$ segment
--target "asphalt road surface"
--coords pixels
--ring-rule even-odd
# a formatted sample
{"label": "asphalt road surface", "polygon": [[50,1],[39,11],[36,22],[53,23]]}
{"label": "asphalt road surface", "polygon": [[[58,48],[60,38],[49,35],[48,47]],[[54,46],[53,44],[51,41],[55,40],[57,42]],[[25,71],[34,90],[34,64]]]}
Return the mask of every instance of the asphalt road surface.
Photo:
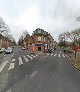
{"label": "asphalt road surface", "polygon": [[21,48],[15,48],[13,53],[11,54],[6,55],[2,60],[0,57],[0,62],[3,62],[1,63],[0,64],[0,92],[80,92],[80,72],[74,69],[67,58],[67,54],[66,56],[60,49],[58,49],[51,54],[40,54],[32,55],[27,53],[26,50],[21,50]]}

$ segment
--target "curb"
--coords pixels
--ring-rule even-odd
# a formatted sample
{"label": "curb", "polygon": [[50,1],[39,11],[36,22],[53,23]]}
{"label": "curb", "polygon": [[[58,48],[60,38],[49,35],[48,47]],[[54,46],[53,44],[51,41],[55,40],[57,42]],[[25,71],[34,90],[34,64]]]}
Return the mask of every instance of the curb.
{"label": "curb", "polygon": [[73,66],[74,69],[80,71],[80,69],[77,68],[72,62],[68,56],[67,58],[72,66]]}

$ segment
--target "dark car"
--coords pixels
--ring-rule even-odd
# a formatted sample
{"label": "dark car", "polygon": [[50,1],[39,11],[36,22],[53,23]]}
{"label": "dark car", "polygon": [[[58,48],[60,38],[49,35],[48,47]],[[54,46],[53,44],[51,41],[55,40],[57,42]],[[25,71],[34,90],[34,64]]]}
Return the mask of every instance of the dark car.
{"label": "dark car", "polygon": [[48,49],[47,52],[48,53],[52,53],[52,49]]}
{"label": "dark car", "polygon": [[56,50],[56,47],[54,47],[54,50]]}

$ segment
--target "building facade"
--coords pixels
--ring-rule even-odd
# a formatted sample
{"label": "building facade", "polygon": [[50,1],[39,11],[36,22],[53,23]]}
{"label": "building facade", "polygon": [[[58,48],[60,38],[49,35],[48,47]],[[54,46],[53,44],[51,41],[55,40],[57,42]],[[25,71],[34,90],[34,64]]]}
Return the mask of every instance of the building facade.
{"label": "building facade", "polygon": [[40,52],[45,52],[49,49],[53,48],[54,39],[53,38],[50,34],[42,29],[38,28],[34,31],[33,30],[32,37],[31,35],[28,39],[24,38],[26,39],[24,42],[24,47],[25,47],[31,52],[35,52],[33,53],[37,52],[42,51]]}
{"label": "building facade", "polygon": [[0,34],[0,48],[4,48],[11,47],[12,46],[12,42],[6,37],[5,37]]}

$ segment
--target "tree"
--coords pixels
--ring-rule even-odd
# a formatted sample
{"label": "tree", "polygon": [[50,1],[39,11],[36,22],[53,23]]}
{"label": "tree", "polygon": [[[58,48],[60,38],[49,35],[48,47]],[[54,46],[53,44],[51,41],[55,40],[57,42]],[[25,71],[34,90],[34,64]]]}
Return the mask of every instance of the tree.
{"label": "tree", "polygon": [[26,41],[30,36],[27,30],[25,30],[22,34],[18,42],[18,45],[23,46],[23,42],[26,38]]}
{"label": "tree", "polygon": [[80,28],[78,29],[72,30],[71,32],[67,32],[66,35],[66,37],[72,41],[73,43],[73,45],[74,47],[79,40],[80,36]]}
{"label": "tree", "polygon": [[58,38],[59,42],[59,45],[64,46],[66,46],[67,36],[66,37],[67,32],[63,32],[65,33],[61,33]]}

